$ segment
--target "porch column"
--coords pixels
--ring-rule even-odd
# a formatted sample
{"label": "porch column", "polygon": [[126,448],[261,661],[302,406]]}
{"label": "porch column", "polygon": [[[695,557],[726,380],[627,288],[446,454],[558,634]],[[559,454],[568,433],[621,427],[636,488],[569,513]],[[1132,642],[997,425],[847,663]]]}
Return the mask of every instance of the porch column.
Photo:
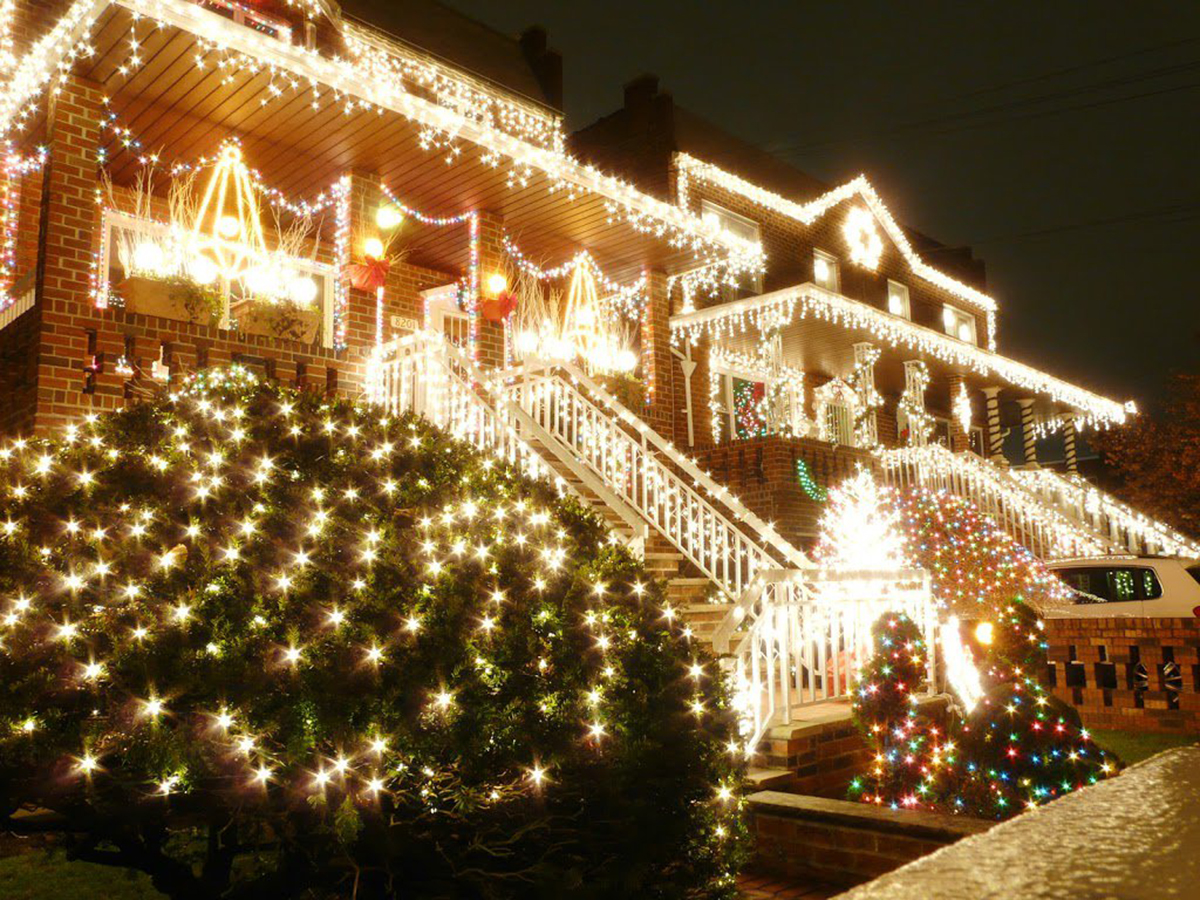
{"label": "porch column", "polygon": [[904,362],[905,380],[905,388],[898,403],[897,414],[897,429],[899,433],[899,413],[903,411],[908,432],[906,445],[917,447],[926,445],[930,431],[925,399],[925,393],[930,379],[926,363],[920,360],[909,360]]}
{"label": "porch column", "polygon": [[985,399],[987,431],[987,455],[991,462],[1000,465],[1008,465],[1003,452],[1003,433],[1000,420],[999,395],[1001,388],[996,386],[983,388]]}
{"label": "porch column", "polygon": [[646,402],[642,410],[635,410],[662,435],[670,439],[674,438],[673,414],[675,405],[674,378],[682,378],[682,371],[675,366],[672,358],[669,327],[670,305],[666,275],[658,271],[648,271],[646,275],[647,300],[642,325],[642,354],[643,382],[646,393]]}
{"label": "porch column", "polygon": [[1074,474],[1078,474],[1077,446],[1077,428],[1076,421],[1073,417],[1067,419],[1064,428],[1064,455],[1067,472]]}
{"label": "porch column", "polygon": [[1034,398],[1019,398],[1017,402],[1020,409],[1020,422],[1023,451],[1023,461],[1025,466],[1029,468],[1036,468],[1038,464],[1036,452],[1036,438],[1034,430],[1034,416],[1033,412]]}
{"label": "porch column", "polygon": [[43,173],[41,203],[41,234],[35,282],[39,350],[36,355],[36,404],[31,423],[36,432],[45,433],[86,409],[105,412],[124,405],[124,377],[115,371],[115,361],[124,353],[125,340],[90,295],[90,278],[97,238],[99,210],[95,195],[98,184],[98,151],[105,92],[99,84],[67,72],[49,87],[46,104],[46,141],[48,156]]}
{"label": "porch column", "polygon": [[[352,263],[365,263],[367,256],[368,241],[380,239],[386,248],[387,241],[376,224],[375,212],[382,198],[381,181],[378,175],[367,171],[353,170],[346,175],[344,182],[349,193],[346,197],[350,239],[349,258]],[[387,322],[379,291],[373,288],[363,289],[356,288],[350,283],[348,274],[344,273],[347,302],[344,326],[344,337],[350,361],[368,358],[378,341],[386,340]]]}
{"label": "porch column", "polygon": [[[505,255],[503,247],[504,221],[502,216],[485,210],[479,212],[477,222],[472,228],[471,238],[474,242],[477,255],[477,264],[474,272],[477,308],[473,312],[475,351],[477,361],[485,368],[499,368],[505,364],[505,343],[506,323],[489,321],[483,318],[478,308],[490,276],[505,271]],[[468,269],[467,277],[472,278],[472,272]]]}
{"label": "porch column", "polygon": [[949,421],[950,449],[956,453],[966,452],[970,446],[970,429],[972,421],[971,401],[967,393],[963,375],[953,375],[949,377],[950,414]]}

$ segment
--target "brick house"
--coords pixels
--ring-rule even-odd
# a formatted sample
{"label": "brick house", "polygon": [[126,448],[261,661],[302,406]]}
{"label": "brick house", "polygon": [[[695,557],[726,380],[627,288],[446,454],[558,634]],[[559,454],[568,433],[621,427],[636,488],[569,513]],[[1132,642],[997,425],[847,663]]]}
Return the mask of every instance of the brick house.
{"label": "brick house", "polygon": [[[528,372],[535,361],[580,365],[607,387],[585,409],[615,442],[640,432],[640,453],[681,484],[666,504],[695,491],[693,514],[647,507],[646,494],[624,496],[630,463],[604,462],[531,431],[555,471],[668,557],[679,557],[728,596],[745,585],[713,574],[723,553],[750,570],[769,557],[799,560],[827,487],[860,464],[895,482],[946,485],[982,503],[1041,556],[1120,549],[1179,551],[1188,541],[1094,491],[1074,474],[1076,429],[1123,421],[1132,408],[1001,355],[997,303],[986,293],[981,262],[900,225],[865,179],[827,186],[678,108],[651,78],[627,86],[624,108],[569,137],[562,126],[562,61],[539,29],[505,37],[429,0],[405,0],[376,12],[371,4],[320,0],[17,0],[6,8],[0,40],[0,112],[9,146],[4,168],[0,273],[0,428],[6,434],[43,433],[82,413],[114,409],[195,370],[235,362],[306,390],[359,395],[373,387],[377,361],[415,334],[442,333],[484,371]],[[1067,475],[1037,469],[1037,437],[1053,430],[1064,436]],[[1007,433],[1021,437],[1018,459],[1005,459]]]}

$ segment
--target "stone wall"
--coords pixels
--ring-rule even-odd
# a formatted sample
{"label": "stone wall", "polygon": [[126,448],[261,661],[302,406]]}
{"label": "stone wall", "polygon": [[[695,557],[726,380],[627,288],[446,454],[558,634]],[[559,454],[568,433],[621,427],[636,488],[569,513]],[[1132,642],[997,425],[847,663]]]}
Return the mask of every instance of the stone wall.
{"label": "stone wall", "polygon": [[1049,682],[1055,695],[1078,708],[1085,724],[1091,728],[1200,734],[1200,619],[1087,618],[1046,620],[1046,638],[1049,645]]}

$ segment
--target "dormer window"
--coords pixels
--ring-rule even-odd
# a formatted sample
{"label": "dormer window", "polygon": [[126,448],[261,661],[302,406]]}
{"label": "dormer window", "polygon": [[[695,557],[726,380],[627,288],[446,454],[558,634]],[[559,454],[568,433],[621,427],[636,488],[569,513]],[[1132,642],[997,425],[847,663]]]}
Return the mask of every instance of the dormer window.
{"label": "dormer window", "polygon": [[945,330],[947,334],[960,340],[972,344],[977,344],[976,320],[974,316],[951,306],[945,305],[943,312],[943,319]]}
{"label": "dormer window", "polygon": [[[761,230],[758,222],[735,213],[707,199],[702,199],[700,208],[701,216],[703,221],[748,242],[756,244],[761,244]],[[740,274],[736,287],[731,287],[728,296],[723,297],[726,301],[734,299],[739,295],[762,293],[762,278],[760,272]]]}
{"label": "dormer window", "polygon": [[894,315],[907,319],[911,319],[911,310],[909,292],[907,285],[888,279],[887,307],[889,312]]}
{"label": "dormer window", "polygon": [[835,292],[840,292],[840,283],[838,261],[836,257],[826,251],[814,249],[813,280],[816,285],[827,290]]}
{"label": "dormer window", "polygon": [[197,4],[239,24],[252,28],[258,32],[286,43],[291,44],[291,27],[287,22],[265,13],[247,7],[235,0],[196,0]]}

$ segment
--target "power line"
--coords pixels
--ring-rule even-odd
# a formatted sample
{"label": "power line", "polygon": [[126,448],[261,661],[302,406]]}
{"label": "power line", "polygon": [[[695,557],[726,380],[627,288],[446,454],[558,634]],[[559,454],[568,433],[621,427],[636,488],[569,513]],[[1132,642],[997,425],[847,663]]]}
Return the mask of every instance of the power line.
{"label": "power line", "polygon": [[[923,131],[937,126],[965,122],[995,114],[1018,111],[1054,101],[1089,95],[1200,69],[1200,60],[1163,67],[1134,75],[1107,79],[1087,85],[1063,89],[1034,97],[1018,99],[975,109],[926,118],[864,133],[854,137],[801,144],[793,142],[772,142],[768,147],[774,153],[791,153],[845,144],[852,144],[878,138]],[[1066,112],[1135,99],[1192,87],[1188,84],[1167,89],[1107,99],[1098,103],[1059,107],[1055,109],[1040,111],[1034,115]],[[968,124],[975,127],[1000,124],[1028,117],[1000,117],[985,122]],[[944,130],[933,133],[939,134],[950,133]]]}
{"label": "power line", "polygon": [[1159,220],[1165,223],[1173,223],[1190,220],[1200,215],[1200,200],[1181,203],[1169,204],[1159,207],[1079,222],[995,236],[969,242],[969,246],[974,247],[1010,242],[1118,224],[1126,224]]}

